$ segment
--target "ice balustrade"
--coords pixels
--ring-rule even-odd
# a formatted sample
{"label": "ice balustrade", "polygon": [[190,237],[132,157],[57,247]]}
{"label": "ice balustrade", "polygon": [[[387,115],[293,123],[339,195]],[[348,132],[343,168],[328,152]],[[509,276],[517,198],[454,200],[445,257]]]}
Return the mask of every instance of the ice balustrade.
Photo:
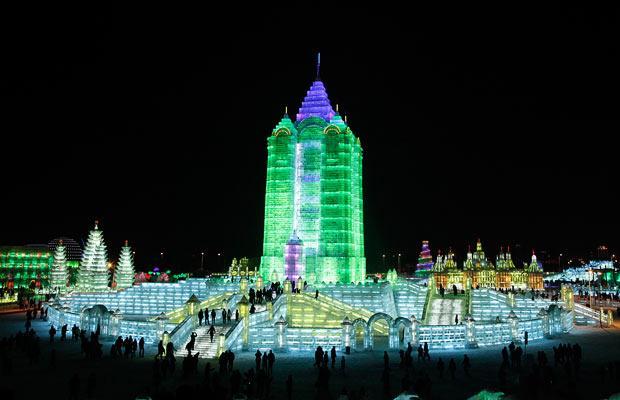
{"label": "ice balustrade", "polygon": [[249,348],[266,348],[264,347],[273,348],[275,345],[275,336],[276,332],[275,327],[271,325],[257,326],[249,326]]}
{"label": "ice balustrade", "polygon": [[481,322],[489,321],[494,322],[498,316],[503,322],[507,318],[510,311],[514,311],[520,319],[533,319],[537,318],[541,308],[547,309],[551,305],[555,304],[560,305],[564,303],[540,298],[533,300],[526,295],[515,295],[514,303],[514,307],[509,306],[510,301],[507,295],[491,289],[475,289],[472,295],[472,314],[475,320]]}
{"label": "ice balustrade", "polygon": [[[573,329],[574,325],[574,318],[575,314],[574,310],[570,310],[572,311],[567,311],[564,315],[563,326],[564,332],[568,332]],[[609,319],[607,322],[609,323]]]}
{"label": "ice balustrade", "polygon": [[475,336],[478,346],[485,346],[505,344],[512,342],[512,330],[510,324],[506,323],[475,323]]}
{"label": "ice balustrade", "polygon": [[395,286],[394,293],[397,315],[408,318],[413,315],[421,319],[426,301],[427,293],[428,288],[408,282],[403,282],[399,281]]}
{"label": "ice balustrade", "polygon": [[53,325],[57,325],[59,321],[59,311],[53,307],[49,306],[48,305],[47,310],[48,315],[47,318],[48,322]]}
{"label": "ice balustrade", "polygon": [[194,325],[192,316],[187,316],[184,320],[173,329],[169,334],[169,341],[173,343],[175,349],[181,349],[184,344],[194,329]]}
{"label": "ice balustrade", "polygon": [[249,326],[251,327],[260,325],[268,321],[271,321],[269,313],[266,309],[265,311],[263,311],[252,314],[249,315]]}
{"label": "ice balustrade", "polygon": [[574,309],[575,317],[577,318],[579,317],[584,318],[590,321],[594,324],[600,324],[609,325],[611,320],[609,318],[608,314],[604,312],[602,313],[598,310],[596,310],[578,303],[574,303]]}
{"label": "ice balustrade", "polygon": [[524,332],[527,331],[528,333],[528,340],[530,341],[544,338],[543,323],[542,319],[530,319],[526,320],[520,320],[518,324],[518,336],[519,340],[524,340]]}
{"label": "ice balustrade", "polygon": [[225,335],[224,348],[229,349],[235,351],[242,349],[242,342],[241,337],[243,330],[243,323],[242,319],[234,323],[232,328],[227,331]]}
{"label": "ice balustrade", "polygon": [[[234,295],[230,292],[226,292],[221,294],[215,295],[207,299],[202,301],[196,305],[195,310],[204,309],[213,309],[220,310],[225,303],[228,307],[228,303],[235,306],[237,305],[233,301]],[[178,322],[182,321],[185,318],[187,311],[184,303],[183,305],[173,310],[169,311],[165,313],[171,321]],[[221,315],[218,313],[217,318]]]}
{"label": "ice balustrade", "polygon": [[[275,337],[276,331],[274,323],[280,315],[286,317],[287,310],[286,305],[286,295],[280,295],[273,303],[273,317],[268,310],[257,312],[249,315],[248,327],[248,347],[273,348],[277,342]],[[234,346],[239,347],[243,344],[239,343]],[[236,341],[241,342],[240,337]]]}
{"label": "ice balustrade", "polygon": [[464,348],[466,340],[466,325],[422,325],[418,327],[418,341],[420,344],[427,343],[430,349],[451,349]]}
{"label": "ice balustrade", "polygon": [[384,309],[384,312],[394,318],[398,317],[396,306],[394,293],[393,289],[393,285],[389,284],[383,284],[382,287],[382,293]]}
{"label": "ice balustrade", "polygon": [[[142,321],[121,319],[119,322],[119,328],[118,335],[127,336],[131,336],[139,338],[144,337],[146,343],[155,343],[162,338],[157,335],[157,324],[153,321]],[[166,329],[171,329],[172,325],[168,325]]]}
{"label": "ice balustrade", "polygon": [[291,350],[316,350],[317,346],[322,346],[324,350],[329,351],[333,345],[338,349],[341,349],[342,345],[342,329],[316,328],[289,328],[287,330],[287,348]]}
{"label": "ice balustrade", "polygon": [[49,306],[47,309],[48,311],[48,323],[55,326],[57,328],[61,327],[66,323],[70,329],[74,324],[79,327],[81,326],[81,317],[79,313],[72,312],[67,310],[58,310],[57,308]]}
{"label": "ice balustrade", "polygon": [[274,317],[278,317],[281,315],[286,316],[287,312],[286,297],[284,296],[279,296],[273,303],[273,309],[272,307],[273,315]]}

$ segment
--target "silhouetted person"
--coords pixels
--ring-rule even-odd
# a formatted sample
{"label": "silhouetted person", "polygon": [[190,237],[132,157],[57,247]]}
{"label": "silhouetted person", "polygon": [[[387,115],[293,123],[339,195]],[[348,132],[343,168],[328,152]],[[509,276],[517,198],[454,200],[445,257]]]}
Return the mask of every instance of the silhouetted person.
{"label": "silhouetted person", "polygon": [[387,351],[384,351],[383,359],[384,361],[384,369],[389,369],[389,357],[387,353]]}
{"label": "silhouetted person", "polygon": [[315,293],[315,299],[318,299],[319,294],[319,290],[317,289]]}
{"label": "silhouetted person", "polygon": [[238,321],[239,321],[239,316],[240,316],[238,308],[235,312],[235,320]]}
{"label": "silhouetted person", "polygon": [[459,320],[458,318],[458,314],[456,314],[455,317],[455,325],[458,325]]}
{"label": "silhouetted person", "polygon": [[198,313],[199,325],[200,326],[202,326],[202,321],[204,317],[204,314],[202,309],[200,309]]}
{"label": "silhouetted person", "polygon": [[57,331],[56,330],[54,326],[52,325],[49,331],[50,341],[50,343],[53,343],[54,341],[54,337]]}
{"label": "silhouetted person", "polygon": [[255,356],[256,372],[257,372],[260,370],[262,355],[260,351],[261,350],[257,350],[256,354],[255,352]]}
{"label": "silhouetted person", "polygon": [[226,310],[224,309],[222,309],[222,321],[225,326],[226,322],[226,316],[227,318]]}
{"label": "silhouetted person", "polygon": [[464,371],[467,377],[469,377],[469,371],[471,367],[470,361],[468,356],[465,354],[462,362]]}
{"label": "silhouetted person", "polygon": [[139,351],[139,357],[143,358],[144,356],[144,346],[145,342],[143,337],[142,336],[139,342],[138,341]]}
{"label": "silhouetted person", "polygon": [[160,340],[158,344],[158,352],[156,356],[157,359],[159,356],[160,360],[165,355],[165,351],[163,343],[163,340]]}
{"label": "silhouetted person", "polygon": [[335,346],[333,346],[330,353],[331,359],[331,368],[334,369],[335,367],[336,359],[337,357],[336,350]]}
{"label": "silhouetted person", "polygon": [[214,308],[211,312],[211,323],[212,325],[215,324],[216,312]]}
{"label": "silhouetted person", "polygon": [[210,338],[210,342],[213,343],[213,338],[215,333],[215,329],[213,325],[211,325],[208,331]]}
{"label": "silhouetted person", "polygon": [[450,373],[452,380],[456,379],[455,378],[456,366],[456,364],[453,358],[451,358],[449,362],[448,369]]}

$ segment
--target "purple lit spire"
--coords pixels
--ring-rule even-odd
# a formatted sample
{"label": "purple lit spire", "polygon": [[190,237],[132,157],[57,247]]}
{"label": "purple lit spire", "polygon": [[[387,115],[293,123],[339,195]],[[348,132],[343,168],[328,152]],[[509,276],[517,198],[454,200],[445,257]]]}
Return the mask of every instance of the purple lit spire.
{"label": "purple lit spire", "polygon": [[319,117],[329,122],[335,114],[335,113],[331,106],[329,99],[322,81],[320,79],[320,52],[317,58],[317,74],[316,78],[303,101],[296,117],[296,121],[299,122],[309,117]]}
{"label": "purple lit spire", "polygon": [[320,80],[316,80],[308,91],[296,116],[296,121],[299,122],[309,117],[319,117],[329,122],[335,114],[330,102],[324,86]]}

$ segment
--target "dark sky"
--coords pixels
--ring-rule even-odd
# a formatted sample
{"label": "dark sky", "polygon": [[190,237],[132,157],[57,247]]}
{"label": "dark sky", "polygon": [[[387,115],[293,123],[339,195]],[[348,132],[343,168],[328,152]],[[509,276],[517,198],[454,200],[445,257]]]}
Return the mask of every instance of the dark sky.
{"label": "dark sky", "polygon": [[63,235],[82,240],[98,217],[114,259],[124,238],[135,246],[139,266],[153,264],[164,250],[167,262],[184,271],[200,265],[200,250],[207,251],[207,264],[214,268],[218,251],[227,262],[232,256],[261,255],[267,139],[287,104],[292,116],[313,79],[316,51],[322,52],[321,74],[333,104],[338,103],[364,148],[365,229],[369,271],[379,269],[382,252],[403,252],[405,261],[416,258],[422,238],[430,240],[432,249],[454,247],[461,258],[466,246],[480,236],[492,256],[500,244],[521,244],[524,254],[531,248],[580,252],[602,243],[618,248],[617,152],[619,73],[617,10],[543,9],[358,10],[347,8],[326,11],[277,9],[239,15],[237,11],[139,13],[92,17],[4,15],[0,94],[2,113],[2,215],[0,244],[38,243]]}

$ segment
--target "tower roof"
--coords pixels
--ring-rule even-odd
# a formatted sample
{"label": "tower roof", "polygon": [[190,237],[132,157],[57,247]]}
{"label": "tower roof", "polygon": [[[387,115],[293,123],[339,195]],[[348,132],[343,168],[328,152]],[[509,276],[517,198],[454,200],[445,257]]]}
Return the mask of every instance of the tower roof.
{"label": "tower roof", "polygon": [[327,122],[329,122],[336,113],[334,111],[329,100],[324,84],[318,77],[308,91],[296,116],[296,122],[300,122],[309,117],[317,117],[321,118]]}
{"label": "tower roof", "polygon": [[293,135],[297,134],[296,128],[293,123],[286,112],[272,132],[272,135],[278,136],[282,134]]}

